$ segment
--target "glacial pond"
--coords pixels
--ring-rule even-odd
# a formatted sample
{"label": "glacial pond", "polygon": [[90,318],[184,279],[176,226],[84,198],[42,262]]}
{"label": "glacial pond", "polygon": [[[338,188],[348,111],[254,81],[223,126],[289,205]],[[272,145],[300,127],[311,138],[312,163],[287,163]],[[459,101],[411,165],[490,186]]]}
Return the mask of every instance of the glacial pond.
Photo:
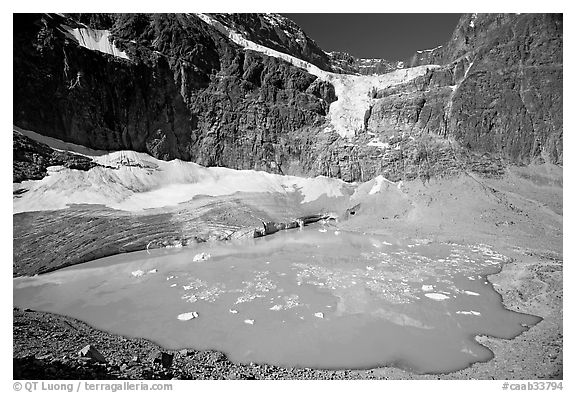
{"label": "glacial pond", "polygon": [[15,278],[13,282],[14,306],[52,312],[77,318],[99,329],[126,336],[147,338],[169,349],[213,349],[225,352],[231,361],[332,369],[392,366],[420,373],[438,373],[462,369],[474,362],[490,360],[492,352],[475,341],[475,335],[488,335],[503,338],[512,338],[539,322],[541,318],[505,310],[500,296],[487,280],[487,275],[498,271],[506,258],[485,245],[446,244],[417,239],[407,242],[376,236],[346,232],[316,224],[301,230],[284,231],[264,238],[121,254],[34,277]]}

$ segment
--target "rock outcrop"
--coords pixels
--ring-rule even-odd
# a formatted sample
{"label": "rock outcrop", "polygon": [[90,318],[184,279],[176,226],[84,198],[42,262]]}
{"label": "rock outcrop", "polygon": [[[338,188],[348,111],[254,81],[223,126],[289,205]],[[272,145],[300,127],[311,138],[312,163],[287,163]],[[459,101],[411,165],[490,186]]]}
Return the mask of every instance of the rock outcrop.
{"label": "rock outcrop", "polygon": [[[332,67],[335,72],[364,75],[384,74],[404,67],[404,62],[400,61],[391,61],[384,59],[379,59],[373,58],[369,59],[361,58],[357,58],[349,53],[332,51],[328,53]],[[431,63],[423,63],[426,64],[433,64]]]}
{"label": "rock outcrop", "polygon": [[55,150],[44,144],[35,141],[23,135],[17,131],[13,131],[13,182],[17,183],[26,180],[35,180],[42,179],[47,173],[48,166],[63,166],[71,169],[88,170],[97,165],[90,158],[68,152],[63,152]]}

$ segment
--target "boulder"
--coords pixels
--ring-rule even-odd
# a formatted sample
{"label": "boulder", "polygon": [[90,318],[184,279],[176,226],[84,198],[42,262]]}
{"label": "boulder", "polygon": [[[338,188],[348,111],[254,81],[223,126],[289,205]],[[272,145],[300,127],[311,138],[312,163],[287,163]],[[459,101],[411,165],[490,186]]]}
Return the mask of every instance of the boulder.
{"label": "boulder", "polygon": [[94,361],[101,363],[105,363],[107,362],[104,356],[93,346],[89,344],[90,345],[87,345],[78,352],[78,356],[82,358],[87,358]]}
{"label": "boulder", "polygon": [[155,364],[158,364],[167,369],[171,368],[173,361],[174,355],[169,353],[157,350],[157,351],[152,352],[150,357],[151,361]]}

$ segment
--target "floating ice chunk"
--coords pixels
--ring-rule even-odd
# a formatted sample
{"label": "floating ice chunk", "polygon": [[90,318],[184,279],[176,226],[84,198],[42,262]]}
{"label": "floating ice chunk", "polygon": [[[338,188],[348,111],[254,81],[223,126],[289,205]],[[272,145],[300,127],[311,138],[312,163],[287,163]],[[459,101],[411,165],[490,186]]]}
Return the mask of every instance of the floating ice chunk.
{"label": "floating ice chunk", "polygon": [[425,291],[432,291],[434,288],[434,286],[432,285],[422,285],[422,290]]}
{"label": "floating ice chunk", "polygon": [[153,273],[157,273],[159,271],[156,269],[152,269],[148,271],[148,273],[153,274]]}
{"label": "floating ice chunk", "polygon": [[207,253],[201,252],[203,253],[198,254],[194,256],[193,261],[194,262],[206,261],[206,260],[210,259],[211,255]]}
{"label": "floating ice chunk", "polygon": [[382,241],[382,244],[387,245],[391,245],[393,244],[386,241]]}
{"label": "floating ice chunk", "polygon": [[477,357],[477,356],[471,349],[467,348],[462,348],[460,351],[460,352],[468,354],[472,356]]}
{"label": "floating ice chunk", "polygon": [[199,299],[194,295],[188,295],[190,296],[186,296],[182,297],[182,299],[186,299],[188,302],[193,303],[197,301]]}
{"label": "floating ice chunk", "polygon": [[322,318],[324,318],[324,314],[322,312],[318,312],[313,315],[316,317],[324,319]]}
{"label": "floating ice chunk", "polygon": [[479,296],[479,294],[475,292],[466,290],[463,292],[468,295],[475,296]]}
{"label": "floating ice chunk", "polygon": [[237,310],[233,309],[229,309],[229,312],[233,314],[237,314],[239,312]]}
{"label": "floating ice chunk", "polygon": [[167,277],[166,276],[166,280],[170,280],[176,278],[176,277],[172,275]]}
{"label": "floating ice chunk", "polygon": [[280,305],[275,305],[271,307],[270,310],[277,311],[282,309],[282,306]]}
{"label": "floating ice chunk", "polygon": [[466,315],[470,315],[479,316],[481,315],[481,313],[473,310],[469,311],[457,311],[456,314]]}
{"label": "floating ice chunk", "polygon": [[252,325],[254,324],[254,320],[248,319],[246,319],[245,321],[244,319],[244,323]]}
{"label": "floating ice chunk", "polygon": [[131,275],[135,277],[141,277],[145,274],[144,271],[140,270],[136,270],[136,271],[131,272]]}
{"label": "floating ice chunk", "polygon": [[476,279],[474,277],[470,276],[466,278],[469,278],[467,279],[473,281]]}
{"label": "floating ice chunk", "polygon": [[182,321],[185,321],[193,319],[198,317],[198,313],[196,312],[186,312],[188,313],[183,313],[178,315],[177,318]]}
{"label": "floating ice chunk", "polygon": [[434,300],[439,301],[445,300],[449,298],[450,297],[443,294],[437,293],[426,293],[425,296],[429,298]]}
{"label": "floating ice chunk", "polygon": [[319,229],[319,233],[320,232],[324,233],[327,232],[327,229],[323,228]]}
{"label": "floating ice chunk", "polygon": [[382,246],[378,241],[374,240],[372,242],[372,246],[376,248],[381,248]]}
{"label": "floating ice chunk", "polygon": [[372,266],[366,266],[366,270],[371,271],[375,270],[374,269],[374,267]]}
{"label": "floating ice chunk", "polygon": [[169,287],[176,287],[177,285],[178,284],[173,284]]}

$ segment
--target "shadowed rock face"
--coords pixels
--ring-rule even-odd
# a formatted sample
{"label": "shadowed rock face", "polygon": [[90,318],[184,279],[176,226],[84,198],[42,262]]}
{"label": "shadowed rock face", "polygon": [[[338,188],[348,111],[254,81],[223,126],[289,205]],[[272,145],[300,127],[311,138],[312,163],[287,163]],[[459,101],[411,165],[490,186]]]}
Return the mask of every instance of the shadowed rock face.
{"label": "shadowed rock face", "polygon": [[194,161],[203,165],[259,169],[282,172],[282,161],[298,161],[300,146],[292,133],[323,122],[330,102],[336,99],[331,85],[316,81],[316,77],[283,61],[240,48],[194,15],[119,15],[114,17],[113,33],[116,45],[126,52],[131,61],[81,47],[63,33],[64,25],[73,26],[75,22],[57,16],[35,15],[15,15],[14,76],[14,122],[23,128],[37,130],[46,135],[99,149],[110,150],[127,149],[147,152],[155,157],[166,160],[177,158]]}
{"label": "shadowed rock face", "polygon": [[68,152],[63,152],[57,151],[44,144],[35,141],[14,130],[13,135],[13,178],[14,182],[19,182],[30,179],[36,180],[41,179],[47,174],[46,168],[50,166],[61,165],[71,169],[88,170],[97,165],[90,158]]}
{"label": "shadowed rock face", "polygon": [[[110,150],[126,149],[145,152],[164,160],[178,158],[209,166],[222,166],[308,176],[327,175],[348,181],[367,180],[381,173],[392,181],[450,175],[466,169],[497,175],[506,163],[526,164],[534,161],[562,164],[562,16],[535,14],[480,14],[463,16],[450,41],[437,50],[424,52],[406,61],[406,65],[441,64],[420,78],[384,90],[367,92],[374,100],[364,116],[365,129],[349,141],[332,132],[324,133],[329,105],[337,99],[332,85],[282,60],[239,47],[213,27],[194,15],[92,14],[62,16],[58,15],[14,15],[14,123],[25,129],[97,149]],[[256,42],[309,61],[326,70],[335,65],[298,27],[282,17],[251,14],[211,16]],[[115,45],[129,56],[130,61],[84,48],[64,33],[65,26],[81,27],[78,22],[111,32]]]}

